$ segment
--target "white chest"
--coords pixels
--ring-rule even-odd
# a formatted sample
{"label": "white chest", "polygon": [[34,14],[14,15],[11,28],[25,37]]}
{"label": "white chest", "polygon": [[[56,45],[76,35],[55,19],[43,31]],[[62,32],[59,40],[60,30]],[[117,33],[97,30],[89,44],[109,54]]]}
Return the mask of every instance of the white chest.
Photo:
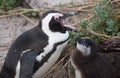
{"label": "white chest", "polygon": [[[59,43],[59,42],[67,40],[69,36],[69,33],[67,32],[63,34],[58,32],[54,33],[49,31],[47,33],[45,30],[45,32],[48,36],[49,37],[48,44],[44,49],[44,52],[37,56],[36,59],[36,60],[40,62],[44,56],[45,57],[49,52],[51,52],[54,46],[54,44]],[[66,45],[67,45],[68,41],[66,41],[66,42],[57,46],[55,52],[51,55],[47,61],[47,62],[44,63],[37,71],[33,76],[32,78],[40,78],[40,76],[41,76],[46,72],[53,66],[60,56],[62,52]]]}
{"label": "white chest", "polygon": [[76,66],[71,58],[70,59],[71,63],[75,71],[75,78],[83,78],[82,75],[81,71],[79,70],[77,66]]}
{"label": "white chest", "polygon": [[[68,32],[67,32],[64,34],[62,34],[58,32],[54,33],[52,32],[48,32],[47,34],[49,38],[48,41],[48,45],[44,48],[44,52],[43,52],[39,55],[36,57],[36,60],[40,62],[42,59],[42,58],[46,56],[46,54],[48,54],[51,50],[52,52],[52,48],[53,49],[55,44],[60,42],[63,41],[67,40],[69,36]],[[55,50],[59,49],[60,51],[64,46],[65,48],[64,44],[62,45],[58,48]]]}
{"label": "white chest", "polygon": [[[32,78],[39,78],[53,66],[60,56],[65,46],[67,45],[68,41],[66,41],[66,42],[61,45],[60,45],[57,47],[55,53],[54,51],[54,55],[53,53],[50,58],[49,58],[47,62],[44,63],[44,65],[41,65],[43,66],[39,68]],[[41,60],[41,57],[39,56],[38,55],[37,59]],[[39,57],[40,57],[40,58],[39,59]]]}
{"label": "white chest", "polygon": [[78,78],[82,78],[81,72],[79,70],[75,70],[75,77]]}

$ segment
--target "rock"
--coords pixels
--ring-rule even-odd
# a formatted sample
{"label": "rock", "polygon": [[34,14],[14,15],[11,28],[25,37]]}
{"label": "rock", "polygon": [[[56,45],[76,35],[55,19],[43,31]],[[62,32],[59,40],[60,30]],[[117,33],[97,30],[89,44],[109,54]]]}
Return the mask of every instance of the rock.
{"label": "rock", "polygon": [[106,41],[101,44],[100,45],[100,53],[110,61],[113,67],[117,77],[115,78],[120,78],[120,39],[110,39]]}
{"label": "rock", "polygon": [[117,52],[113,52],[105,53],[101,52],[101,53],[104,57],[108,59],[108,62],[109,60],[112,65],[114,70],[114,71],[116,75],[116,78],[120,78],[120,52],[119,51]]}
{"label": "rock", "polygon": [[80,2],[81,3],[87,3],[91,1],[92,0],[25,0],[32,8],[37,9],[48,7],[52,7],[53,6],[58,5],[71,4]]}
{"label": "rock", "polygon": [[107,52],[114,51],[119,51],[120,53],[120,39],[116,39],[118,38],[114,39],[111,39],[104,42],[100,45],[100,50],[103,51]]}

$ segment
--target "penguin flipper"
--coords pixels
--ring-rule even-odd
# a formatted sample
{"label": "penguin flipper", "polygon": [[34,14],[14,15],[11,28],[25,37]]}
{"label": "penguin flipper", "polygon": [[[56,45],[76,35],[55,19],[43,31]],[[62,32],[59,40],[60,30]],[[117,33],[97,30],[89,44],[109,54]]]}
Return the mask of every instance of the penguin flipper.
{"label": "penguin flipper", "polygon": [[21,62],[20,71],[20,78],[32,78],[34,65],[35,63],[35,59],[37,55],[37,52],[33,51],[29,51],[29,52],[24,53],[22,57],[21,56],[20,64]]}

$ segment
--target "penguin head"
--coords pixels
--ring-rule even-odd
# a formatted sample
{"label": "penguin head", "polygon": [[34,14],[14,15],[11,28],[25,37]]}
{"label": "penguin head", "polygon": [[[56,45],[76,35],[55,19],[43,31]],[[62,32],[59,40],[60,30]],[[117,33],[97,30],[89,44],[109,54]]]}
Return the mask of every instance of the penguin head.
{"label": "penguin head", "polygon": [[47,29],[49,29],[53,32],[58,32],[65,33],[67,29],[75,30],[73,29],[75,28],[69,25],[66,25],[64,20],[66,20],[64,19],[70,16],[72,16],[72,14],[68,13],[62,13],[58,11],[52,10],[49,11],[45,11],[47,12],[43,13],[42,19],[42,23],[41,21],[43,27]]}
{"label": "penguin head", "polygon": [[94,54],[92,55],[96,54],[97,50],[98,49],[96,43],[95,45],[95,41],[94,43],[93,40],[89,38],[79,38],[77,42],[77,49],[85,56],[91,55]]}

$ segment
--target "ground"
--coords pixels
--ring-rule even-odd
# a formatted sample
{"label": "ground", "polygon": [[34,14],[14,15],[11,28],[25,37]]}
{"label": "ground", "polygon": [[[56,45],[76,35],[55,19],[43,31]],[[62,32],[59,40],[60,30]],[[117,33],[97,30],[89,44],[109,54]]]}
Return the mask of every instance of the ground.
{"label": "ground", "polygon": [[[0,68],[1,68],[3,64],[7,53],[10,46],[18,36],[27,30],[31,29],[31,28],[36,26],[38,23],[39,19],[34,17],[33,19],[33,17],[29,17],[30,20],[29,20],[26,18],[20,15],[12,15],[14,16],[7,17],[0,19]],[[70,46],[68,45],[64,51],[64,52],[56,64],[51,70],[47,72],[47,75],[44,75],[43,78],[72,78],[76,77],[74,75],[74,71],[69,61],[70,52],[74,49],[74,46]],[[87,4],[82,5],[78,4],[73,8],[72,9],[73,5],[68,5],[68,7],[61,6],[59,7],[54,8],[55,9],[64,12],[68,11],[68,9],[75,10],[79,10],[83,9],[83,12],[82,12],[78,15],[70,18],[68,19],[67,20],[68,23],[73,25],[80,30],[81,27],[80,26],[78,23],[81,21],[79,20],[89,20],[92,16],[94,11],[95,10],[91,8],[91,5],[85,5]],[[108,53],[109,52],[100,52],[104,57],[108,59],[113,66],[114,70],[115,71],[117,76],[119,77],[116,78],[120,78],[120,50],[116,52],[114,52],[112,51]],[[50,8],[50,9],[54,9],[52,8]],[[30,21],[31,19],[32,21],[32,22]]]}

